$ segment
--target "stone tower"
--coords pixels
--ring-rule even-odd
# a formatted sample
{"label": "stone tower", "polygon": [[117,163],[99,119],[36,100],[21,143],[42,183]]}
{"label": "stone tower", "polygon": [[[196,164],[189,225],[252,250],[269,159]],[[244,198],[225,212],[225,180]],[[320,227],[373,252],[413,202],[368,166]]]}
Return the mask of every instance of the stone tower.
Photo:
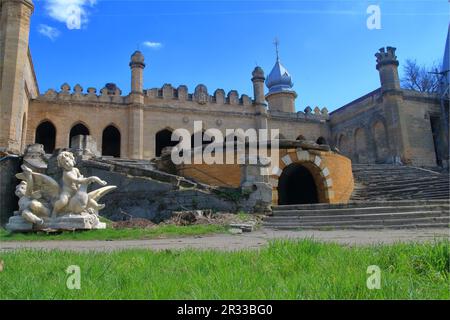
{"label": "stone tower", "polygon": [[0,0],[0,111],[1,115],[0,126],[0,147],[14,153],[20,153],[24,147],[26,128],[26,115],[28,111],[29,94],[25,84],[25,74],[29,59],[28,52],[30,18],[34,8],[33,4],[31,0]]}
{"label": "stone tower", "polygon": [[396,48],[392,47],[387,47],[386,49],[382,48],[375,54],[377,63],[376,68],[379,72],[382,91],[383,92],[396,90],[400,90],[400,84],[398,70],[399,63],[395,54]]}
{"label": "stone tower", "polygon": [[133,159],[141,159],[143,156],[143,123],[144,113],[143,109],[144,103],[143,78],[143,71],[145,67],[144,58],[143,54],[139,51],[137,51],[132,54],[130,63],[129,65],[131,69],[131,91],[129,97],[129,139],[128,148],[129,157]]}
{"label": "stone tower", "polygon": [[379,73],[383,103],[386,115],[387,127],[387,134],[391,141],[391,149],[389,152],[393,159],[401,159],[404,161],[408,159],[409,142],[407,138],[407,129],[408,124],[405,121],[406,117],[403,116],[402,101],[402,93],[400,89],[400,84],[398,72],[399,63],[395,54],[396,48],[390,47],[378,49],[380,50],[375,54],[376,60],[376,68],[379,72]]}
{"label": "stone tower", "polygon": [[285,67],[281,63],[277,53],[277,60],[272,70],[266,80],[266,85],[269,91],[266,95],[266,99],[269,105],[269,109],[273,111],[287,112],[291,113],[295,112],[295,100],[297,96],[296,92],[292,89],[293,85],[291,76]]}

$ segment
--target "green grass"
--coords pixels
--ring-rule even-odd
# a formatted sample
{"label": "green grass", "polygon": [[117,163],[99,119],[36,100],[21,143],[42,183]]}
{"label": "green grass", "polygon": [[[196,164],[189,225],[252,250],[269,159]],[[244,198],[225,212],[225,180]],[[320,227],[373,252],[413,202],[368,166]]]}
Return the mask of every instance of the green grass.
{"label": "green grass", "polygon": [[[364,247],[351,247],[334,244],[305,240],[301,241],[277,241],[260,250],[227,252],[186,250],[182,251],[170,251],[128,250],[111,252],[81,253],[58,251],[39,251],[23,250],[0,253],[0,260],[4,260],[4,270],[0,274],[0,299],[7,299],[176,299],[393,299],[449,299],[449,242],[445,241],[428,244],[401,244]],[[65,271],[69,265],[78,265],[81,269],[81,290],[70,290],[66,288],[67,275]],[[381,270],[381,290],[369,290],[366,285],[368,275],[366,271],[369,265],[378,265]]]}
{"label": "green grass", "polygon": [[215,233],[226,233],[226,227],[218,225],[192,225],[188,226],[162,225],[151,228],[104,229],[100,230],[78,231],[69,231],[58,234],[32,233],[12,233],[0,228],[0,241],[39,241],[62,240],[114,240],[149,239],[165,237],[176,237],[200,235]]}

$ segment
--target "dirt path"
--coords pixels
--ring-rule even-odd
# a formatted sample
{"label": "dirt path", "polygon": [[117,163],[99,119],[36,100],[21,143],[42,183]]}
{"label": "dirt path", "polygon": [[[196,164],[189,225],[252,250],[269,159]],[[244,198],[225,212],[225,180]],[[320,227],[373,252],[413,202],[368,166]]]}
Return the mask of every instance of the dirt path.
{"label": "dirt path", "polygon": [[89,241],[61,241],[57,240],[45,241],[28,241],[0,242],[0,252],[24,248],[53,250],[55,249],[77,251],[106,251],[126,249],[149,249],[156,250],[193,248],[198,249],[212,249],[228,251],[243,249],[257,249],[267,244],[272,239],[305,239],[311,238],[322,241],[351,245],[365,245],[381,243],[407,242],[411,241],[416,242],[432,241],[436,239],[450,238],[449,229],[445,229],[401,230],[353,231],[349,230],[331,231],[277,231],[266,229],[240,235],[230,235],[224,234],[179,238],[143,240]]}

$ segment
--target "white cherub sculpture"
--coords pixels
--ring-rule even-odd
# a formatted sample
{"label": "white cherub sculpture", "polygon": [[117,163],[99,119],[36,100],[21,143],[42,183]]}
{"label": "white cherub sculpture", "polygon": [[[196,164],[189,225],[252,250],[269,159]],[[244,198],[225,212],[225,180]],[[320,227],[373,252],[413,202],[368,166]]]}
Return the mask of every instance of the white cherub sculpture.
{"label": "white cherub sculpture", "polygon": [[[95,176],[84,178],[76,167],[75,169],[75,160],[73,154],[67,151],[62,151],[57,158],[58,166],[63,169],[62,183],[61,187],[54,179],[46,175],[34,172],[26,166],[22,165],[23,172],[16,175],[17,178],[23,180],[16,188],[15,194],[19,197],[19,209],[14,215],[20,215],[29,223],[40,225],[44,224],[47,219],[53,219],[67,214],[82,215],[98,215],[98,211],[104,208],[105,204],[98,204],[96,201],[109,192],[117,188],[116,186],[105,186],[106,182]],[[87,193],[87,188],[90,183],[97,183],[105,187]]]}
{"label": "white cherub sculpture", "polygon": [[50,212],[48,202],[40,191],[33,190],[34,188],[34,180],[39,180],[46,176],[40,174],[34,173],[30,169],[24,165],[21,166],[23,172],[16,175],[16,177],[22,180],[16,188],[15,195],[20,198],[18,203],[19,207],[19,210],[15,212],[15,215],[20,215],[28,222],[35,224],[42,225],[45,219],[49,218]]}
{"label": "white cherub sculpture", "polygon": [[53,205],[53,209],[52,216],[54,217],[63,213],[70,213],[79,214],[86,213],[95,214],[100,210],[104,208],[104,204],[99,205],[96,201],[107,193],[117,188],[116,186],[109,186],[98,189],[87,194],[87,189],[88,185],[95,182],[105,187],[107,183],[99,178],[94,176],[86,178],[82,176],[77,168],[75,168],[75,160],[73,154],[67,151],[62,151],[57,158],[58,166],[63,169],[63,175],[62,179],[63,185],[57,201]]}

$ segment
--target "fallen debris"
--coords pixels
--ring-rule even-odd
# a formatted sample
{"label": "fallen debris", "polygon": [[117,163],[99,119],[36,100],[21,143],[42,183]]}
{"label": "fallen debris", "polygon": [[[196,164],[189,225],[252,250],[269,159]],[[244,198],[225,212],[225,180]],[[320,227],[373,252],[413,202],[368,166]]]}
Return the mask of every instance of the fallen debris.
{"label": "fallen debris", "polygon": [[156,224],[151,221],[147,219],[139,218],[133,218],[133,219],[122,221],[113,222],[111,225],[113,229],[137,228],[152,228],[156,226]]}
{"label": "fallen debris", "polygon": [[242,234],[243,232],[243,230],[239,228],[230,228],[228,231],[229,233],[234,234]]}
{"label": "fallen debris", "polygon": [[255,223],[251,221],[247,223],[232,223],[229,225],[231,228],[243,230],[241,231],[245,232],[251,232],[253,231],[255,227]]}

